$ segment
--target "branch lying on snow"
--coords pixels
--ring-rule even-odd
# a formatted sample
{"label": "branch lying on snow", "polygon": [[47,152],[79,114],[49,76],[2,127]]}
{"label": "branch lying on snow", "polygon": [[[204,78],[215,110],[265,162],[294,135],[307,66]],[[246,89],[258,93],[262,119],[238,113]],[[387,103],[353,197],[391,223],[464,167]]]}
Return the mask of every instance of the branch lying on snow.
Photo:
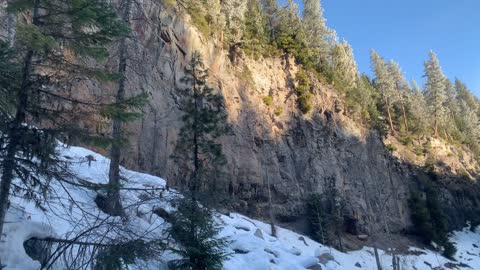
{"label": "branch lying on snow", "polygon": [[60,243],[74,245],[84,245],[89,246],[106,247],[117,246],[122,244],[107,244],[95,242],[86,242],[68,239],[62,239],[50,237],[42,238],[32,237],[34,238],[30,238],[30,240],[37,241],[43,241],[51,243]]}

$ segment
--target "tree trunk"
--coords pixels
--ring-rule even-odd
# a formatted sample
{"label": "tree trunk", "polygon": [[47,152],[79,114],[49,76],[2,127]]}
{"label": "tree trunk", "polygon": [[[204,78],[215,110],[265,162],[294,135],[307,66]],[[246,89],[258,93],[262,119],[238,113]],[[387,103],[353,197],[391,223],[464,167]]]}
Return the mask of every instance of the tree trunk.
{"label": "tree trunk", "polygon": [[[9,127],[7,132],[8,140],[6,147],[7,151],[6,155],[1,163],[1,167],[2,173],[0,187],[0,240],[1,242],[5,222],[5,218],[8,208],[9,198],[11,186],[14,177],[15,159],[17,152],[17,150],[21,143],[20,138],[20,132],[26,119],[26,113],[28,102],[30,82],[30,78],[32,71],[32,62],[34,53],[31,49],[25,56],[23,70],[22,83],[17,95],[16,114]],[[32,22],[34,25],[38,23],[40,0],[35,0],[33,12],[33,20]],[[2,267],[1,261],[0,263],[0,267]]]}
{"label": "tree trunk", "polygon": [[391,114],[390,109],[390,105],[389,101],[387,97],[384,97],[385,103],[387,107],[387,112],[389,123],[390,128],[392,136],[393,135],[395,135],[395,132],[393,123]]}
{"label": "tree trunk", "polygon": [[408,127],[408,123],[406,113],[405,104],[403,98],[403,96],[401,100],[402,108],[403,118],[404,120],[405,130],[408,134],[409,129]]}
{"label": "tree trunk", "polygon": [[[107,206],[106,210],[112,215],[116,216],[121,215],[123,211],[120,200],[120,170],[121,148],[121,143],[123,135],[122,128],[122,119],[113,119],[112,136],[113,141],[110,154],[110,158],[111,160],[109,170],[109,183],[107,199]],[[128,54],[127,41],[127,37],[123,37],[120,43],[119,52],[119,60],[118,73],[122,76],[118,84],[118,88],[116,98],[117,103],[123,102],[125,100],[126,74]],[[128,26],[130,23],[130,16],[132,4],[132,0],[124,0],[125,8],[123,16],[123,19]]]}
{"label": "tree trunk", "polygon": [[268,174],[268,170],[266,165],[267,163],[264,164],[265,168],[265,176],[267,181],[268,199],[268,204],[269,210],[268,208],[270,223],[271,231],[271,235],[275,237],[277,236],[277,233],[275,225],[275,220],[273,211],[272,198],[271,192],[270,179]]}
{"label": "tree trunk", "polygon": [[383,270],[380,260],[380,259],[377,246],[376,245],[375,243],[374,245],[374,252],[377,268],[377,270]]}
{"label": "tree trunk", "polygon": [[437,113],[435,113],[434,118],[434,137],[437,138],[438,138],[438,124]]}

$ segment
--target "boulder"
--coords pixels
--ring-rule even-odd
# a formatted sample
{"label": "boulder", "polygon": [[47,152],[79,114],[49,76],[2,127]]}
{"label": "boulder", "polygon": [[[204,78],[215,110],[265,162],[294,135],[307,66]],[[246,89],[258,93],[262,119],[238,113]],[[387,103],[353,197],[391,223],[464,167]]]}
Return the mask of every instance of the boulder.
{"label": "boulder", "polygon": [[257,229],[254,234],[254,236],[255,236],[263,240],[265,240],[263,233],[263,231],[259,229]]}
{"label": "boulder", "polygon": [[329,262],[331,261],[335,261],[335,258],[329,253],[324,253],[320,255],[316,258],[318,258],[320,263],[324,265],[325,265]]}

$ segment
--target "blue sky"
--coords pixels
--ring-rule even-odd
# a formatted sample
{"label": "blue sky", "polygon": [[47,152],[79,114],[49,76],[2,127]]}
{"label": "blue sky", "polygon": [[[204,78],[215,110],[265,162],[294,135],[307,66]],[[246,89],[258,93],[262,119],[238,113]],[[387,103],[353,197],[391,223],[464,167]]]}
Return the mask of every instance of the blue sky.
{"label": "blue sky", "polygon": [[480,98],[480,0],[363,0],[322,0],[322,5],[325,10],[324,15],[327,19],[327,25],[336,30],[339,37],[347,40],[353,48],[360,71],[371,74],[369,58],[369,51],[372,47],[388,60],[392,59],[399,63],[406,75],[407,79],[414,79],[423,85],[423,62],[428,56],[429,49],[433,49],[437,54],[445,74],[452,80],[457,77],[464,81],[475,94]]}

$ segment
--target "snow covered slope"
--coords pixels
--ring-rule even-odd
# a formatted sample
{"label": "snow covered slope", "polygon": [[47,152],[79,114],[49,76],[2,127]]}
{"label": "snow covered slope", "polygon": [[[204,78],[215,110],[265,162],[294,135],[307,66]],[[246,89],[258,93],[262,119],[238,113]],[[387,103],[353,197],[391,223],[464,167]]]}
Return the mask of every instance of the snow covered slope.
{"label": "snow covered slope", "polygon": [[[151,210],[161,207],[167,211],[171,210],[171,206],[166,202],[168,198],[174,196],[174,192],[165,190],[165,180],[149,175],[122,169],[122,175],[126,181],[121,195],[129,219],[112,218],[105,215],[98,209],[94,200],[97,194],[95,190],[56,181],[51,182],[53,195],[49,202],[42,205],[43,211],[32,202],[17,197],[13,198],[8,212],[4,240],[0,245],[0,256],[7,269],[27,270],[40,268],[40,263],[30,258],[26,253],[23,242],[33,237],[53,237],[68,239],[81,235],[92,241],[122,237],[126,239],[133,236],[126,234],[147,233],[147,238],[154,239],[162,236],[162,229],[169,225]],[[228,252],[233,255],[224,264],[224,270],[255,270],[282,269],[286,270],[305,269],[351,270],[360,269],[376,269],[372,248],[347,253],[343,253],[320,244],[306,237],[282,228],[277,229],[278,237],[271,237],[269,225],[238,214],[218,215],[218,220],[224,227],[221,236],[228,237],[231,241]],[[480,233],[474,233],[468,230],[453,233],[452,238],[458,249],[455,262],[446,259],[437,253],[431,251],[412,248],[413,253],[401,257],[402,269],[430,270],[435,269],[480,269]],[[66,148],[58,147],[73,172],[82,179],[95,183],[107,183],[108,171],[109,160],[100,155],[85,149],[77,147]],[[166,269],[165,265],[156,261],[148,261],[140,264],[139,269]],[[381,259],[385,270],[391,269],[391,257],[381,250]],[[111,232],[108,226],[116,222],[128,230]],[[70,268],[61,259],[54,264],[56,269],[66,269]],[[89,167],[87,156],[96,158]],[[92,232],[82,231],[93,226],[97,229]],[[172,258],[172,254],[165,254],[164,259]]]}

